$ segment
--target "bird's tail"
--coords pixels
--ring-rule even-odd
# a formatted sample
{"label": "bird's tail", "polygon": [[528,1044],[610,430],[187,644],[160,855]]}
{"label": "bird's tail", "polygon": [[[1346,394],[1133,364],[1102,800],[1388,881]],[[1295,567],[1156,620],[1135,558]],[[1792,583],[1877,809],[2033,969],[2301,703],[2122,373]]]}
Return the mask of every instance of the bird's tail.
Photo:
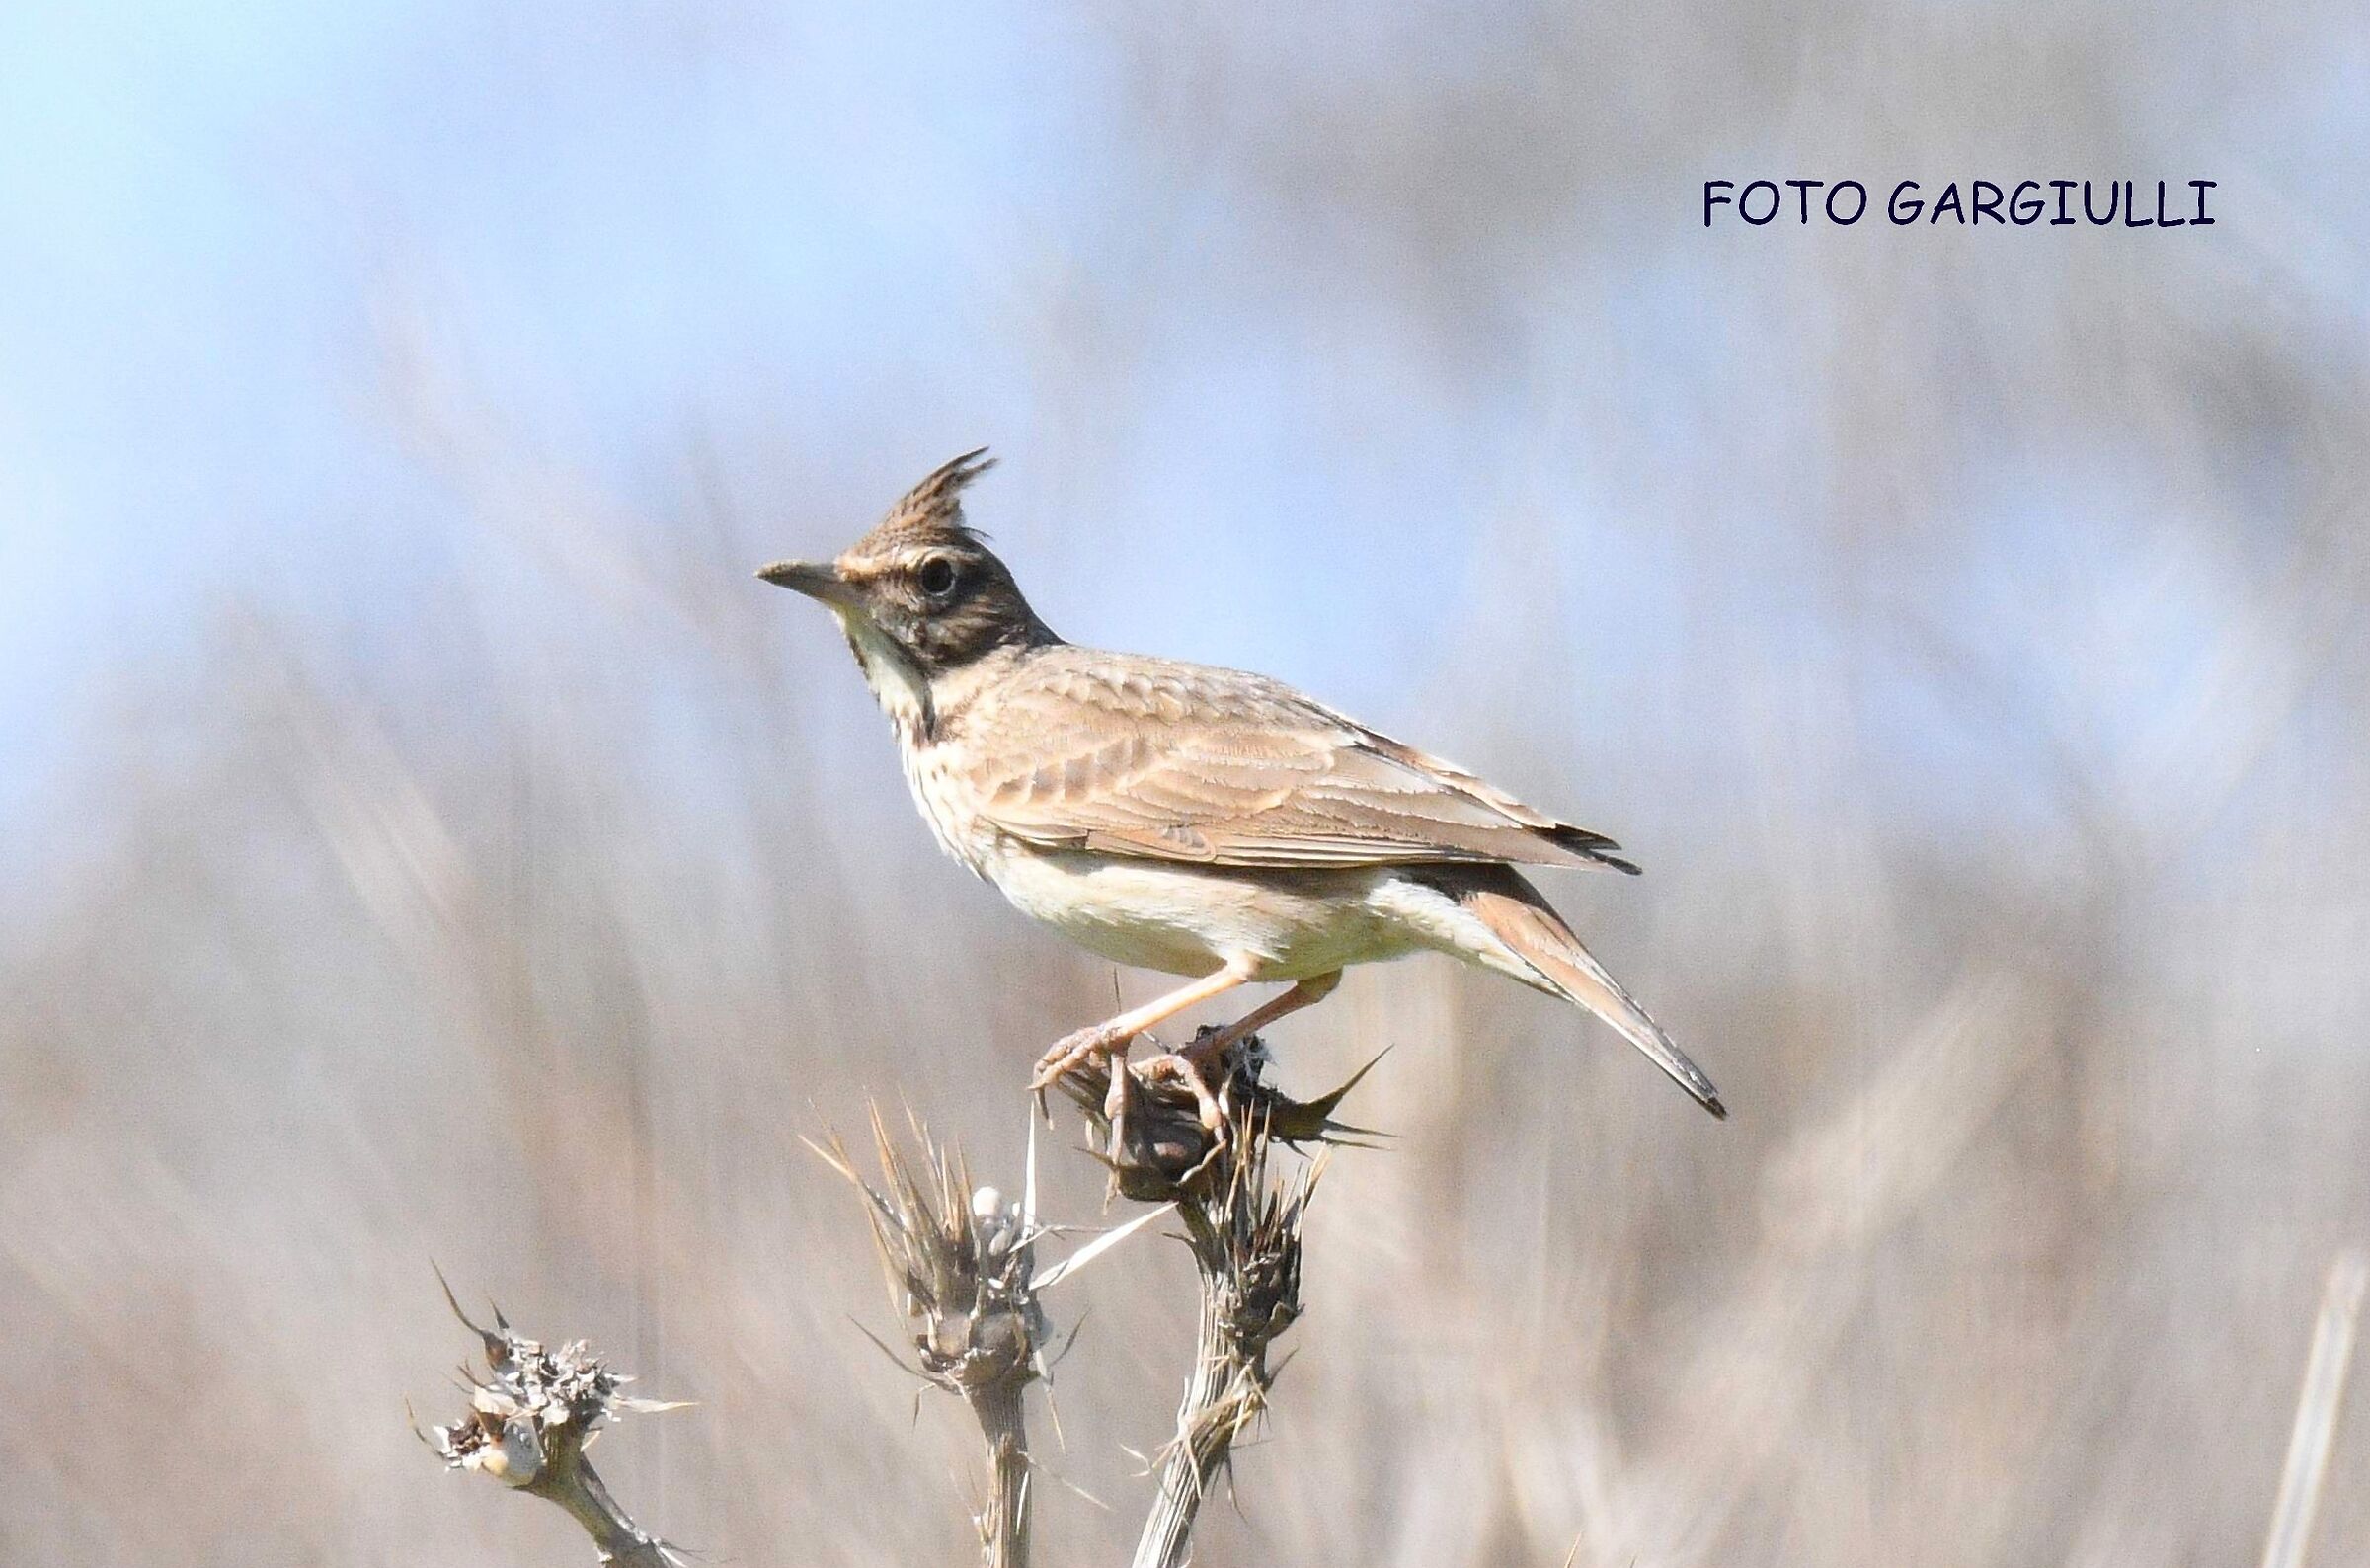
{"label": "bird's tail", "polygon": [[1589,1010],[1627,1039],[1717,1119],[1727,1115],[1714,1085],[1648,1014],[1600,964],[1536,889],[1507,867],[1486,885],[1468,885],[1456,889],[1458,901],[1553,992]]}

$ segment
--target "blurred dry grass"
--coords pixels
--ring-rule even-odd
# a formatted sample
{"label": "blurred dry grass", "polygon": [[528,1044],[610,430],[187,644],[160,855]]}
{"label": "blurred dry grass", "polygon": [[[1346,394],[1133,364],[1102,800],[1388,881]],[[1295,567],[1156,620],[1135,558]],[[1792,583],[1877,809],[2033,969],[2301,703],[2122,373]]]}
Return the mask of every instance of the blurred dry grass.
{"label": "blurred dry grass", "polygon": [[[853,530],[918,471],[979,436],[1008,452],[979,510],[1066,635],[1268,666],[1624,839],[1650,875],[1550,890],[1719,1080],[1737,1119],[1713,1127],[1602,1033],[1526,994],[1423,961],[1366,973],[1281,1036],[1287,1085],[1313,1089],[1396,1045],[1348,1110],[1399,1143],[1337,1161],[1308,1242],[1305,1317],[1267,1446],[1203,1529],[1207,1562],[1584,1564],[2233,1562],[2260,1550],[2329,1259],[2370,1235],[2370,586],[2361,244],[2254,117],[2315,132],[2314,59],[2360,57],[2365,24],[2337,5],[2127,16],[2113,7],[1755,8],[1708,0],[1648,15],[1534,8],[1066,20],[1116,170],[1060,223],[1020,208],[993,253],[1010,433],[923,368],[899,425],[835,443],[763,399],[617,457],[506,424],[421,280],[381,298],[371,419],[452,502],[390,588],[270,577],[204,616],[197,653],[128,668],[91,708],[71,800],[0,930],[0,1559],[49,1562],[574,1561],[566,1521],[494,1506],[423,1462],[400,1412],[451,1358],[429,1259],[703,1408],[638,1433],[602,1466],[669,1536],[739,1562],[960,1561],[966,1438],[949,1423],[909,1427],[909,1390],[844,1320],[876,1288],[843,1195],[795,1135],[858,1121],[866,1090],[908,1094],[991,1176],[1019,1164],[1025,1065],[1047,1039],[1106,1010],[1112,980],[935,859],[834,639],[747,577],[753,562]],[[1695,230],[1702,177],[2154,173],[2222,177],[2226,226],[2198,236]],[[1161,1437],[1195,1294],[1181,1248],[1082,1280],[1086,1338],[1060,1373],[1067,1477],[1109,1498]],[[2369,1410],[2340,1412],[2313,1562],[2370,1555]],[[1042,1521],[1047,1561],[1115,1559],[1132,1518],[1064,1507]],[[1049,1214],[1089,1215],[1100,1172],[1054,1158]],[[1233,419],[1229,399],[1263,381],[1296,416],[1286,432]]]}

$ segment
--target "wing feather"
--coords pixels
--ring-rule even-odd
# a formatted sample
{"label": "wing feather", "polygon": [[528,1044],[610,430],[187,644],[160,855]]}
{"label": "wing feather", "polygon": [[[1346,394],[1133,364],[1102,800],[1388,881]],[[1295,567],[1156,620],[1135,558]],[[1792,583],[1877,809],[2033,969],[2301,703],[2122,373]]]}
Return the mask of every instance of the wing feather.
{"label": "wing feather", "polygon": [[1116,658],[1066,647],[1037,655],[1036,667],[999,682],[966,708],[956,737],[982,819],[1022,842],[1186,862],[1283,868],[1440,862],[1495,862],[1610,866],[1633,872],[1614,841],[1543,815],[1462,769],[1376,733],[1266,677],[1174,662]]}

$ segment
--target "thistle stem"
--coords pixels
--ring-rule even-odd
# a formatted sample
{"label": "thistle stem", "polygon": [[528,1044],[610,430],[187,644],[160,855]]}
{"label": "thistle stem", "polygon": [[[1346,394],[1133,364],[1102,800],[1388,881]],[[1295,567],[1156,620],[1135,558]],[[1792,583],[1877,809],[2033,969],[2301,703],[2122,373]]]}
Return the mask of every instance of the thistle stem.
{"label": "thistle stem", "polygon": [[613,1568],[679,1568],[679,1560],[638,1525],[618,1505],[597,1473],[580,1457],[565,1471],[523,1489],[561,1506],[592,1537],[602,1563]]}
{"label": "thistle stem", "polygon": [[990,1471],[990,1492],[980,1523],[985,1568],[1027,1568],[1030,1552],[1030,1509],[1032,1489],[1023,1404],[1026,1377],[1001,1379],[969,1395],[969,1403],[983,1433]]}
{"label": "thistle stem", "polygon": [[1165,1453],[1156,1496],[1132,1558],[1132,1568],[1175,1568],[1185,1561],[1199,1506],[1228,1455],[1236,1424],[1221,1412],[1238,1378],[1257,1373],[1239,1359],[1239,1349],[1225,1329],[1222,1294],[1224,1278],[1213,1269],[1203,1247],[1196,1245],[1195,1253],[1202,1286],[1196,1358],[1178,1413],[1177,1437]]}

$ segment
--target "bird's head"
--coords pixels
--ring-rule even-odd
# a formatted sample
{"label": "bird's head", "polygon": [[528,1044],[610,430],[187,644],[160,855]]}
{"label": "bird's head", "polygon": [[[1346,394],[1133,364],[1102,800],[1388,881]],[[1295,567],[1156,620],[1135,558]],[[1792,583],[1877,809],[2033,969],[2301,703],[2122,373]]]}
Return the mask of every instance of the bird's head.
{"label": "bird's head", "polygon": [[869,684],[895,717],[914,708],[926,716],[930,681],[997,650],[1059,641],[1030,607],[1005,565],[964,521],[960,496],[970,483],[993,464],[982,449],[957,458],[930,474],[901,500],[882,522],[830,562],[781,561],[759,569],[759,578],[816,598],[838,617]]}

